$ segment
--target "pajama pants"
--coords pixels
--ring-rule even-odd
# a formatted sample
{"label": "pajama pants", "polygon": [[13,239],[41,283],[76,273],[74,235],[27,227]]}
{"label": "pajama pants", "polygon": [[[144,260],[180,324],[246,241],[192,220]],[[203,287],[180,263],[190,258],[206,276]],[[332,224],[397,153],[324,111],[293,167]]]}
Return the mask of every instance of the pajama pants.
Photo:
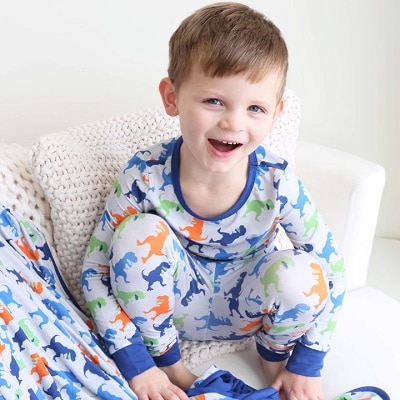
{"label": "pajama pants", "polygon": [[152,214],[140,214],[126,218],[115,231],[111,247],[111,285],[118,302],[140,331],[149,352],[153,356],[161,356],[176,342],[178,335],[182,338],[196,340],[238,340],[254,335],[258,345],[266,351],[287,358],[296,341],[308,331],[325,305],[328,297],[328,286],[322,268],[311,255],[303,251],[292,249],[267,253],[263,251],[254,256],[222,261],[210,260],[188,252],[182,245],[178,238],[162,218]]}

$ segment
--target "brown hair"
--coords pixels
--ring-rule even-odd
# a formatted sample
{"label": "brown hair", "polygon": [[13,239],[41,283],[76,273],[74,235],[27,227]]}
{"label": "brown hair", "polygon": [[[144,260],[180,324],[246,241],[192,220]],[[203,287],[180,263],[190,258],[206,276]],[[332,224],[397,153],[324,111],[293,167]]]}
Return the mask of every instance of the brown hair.
{"label": "brown hair", "polygon": [[264,15],[240,3],[225,2],[212,4],[204,7],[195,12],[184,20],[170,38],[169,45],[169,64],[168,73],[170,78],[178,88],[189,75],[192,67],[197,62],[207,76],[220,77],[244,73],[251,82],[258,82],[271,72],[278,72],[282,79],[281,89],[279,94],[281,98],[285,87],[288,67],[288,51],[284,40],[279,29]]}

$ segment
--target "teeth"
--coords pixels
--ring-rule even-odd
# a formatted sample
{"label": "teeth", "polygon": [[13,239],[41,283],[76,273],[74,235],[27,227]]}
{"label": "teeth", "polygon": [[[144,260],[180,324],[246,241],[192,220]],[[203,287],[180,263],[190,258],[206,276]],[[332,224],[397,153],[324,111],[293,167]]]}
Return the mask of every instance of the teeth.
{"label": "teeth", "polygon": [[221,140],[219,142],[223,143],[224,144],[232,145],[236,145],[239,143],[235,142],[233,142]]}

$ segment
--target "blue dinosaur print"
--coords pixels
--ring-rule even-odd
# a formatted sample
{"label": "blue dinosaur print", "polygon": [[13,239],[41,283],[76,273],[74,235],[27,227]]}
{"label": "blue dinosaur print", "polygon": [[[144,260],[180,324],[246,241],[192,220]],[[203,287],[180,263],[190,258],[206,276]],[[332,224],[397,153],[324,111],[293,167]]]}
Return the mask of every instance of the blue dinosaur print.
{"label": "blue dinosaur print", "polygon": [[125,196],[129,198],[130,198],[132,195],[138,204],[139,204],[144,200],[146,199],[146,194],[139,188],[138,183],[137,185],[138,180],[134,180],[132,183],[131,188],[126,194],[125,192]]}
{"label": "blue dinosaur print", "polygon": [[0,213],[0,226],[7,229],[8,228],[10,228],[11,231],[14,235],[15,238],[17,235],[17,228],[14,224],[12,218],[10,218],[9,211],[10,213],[9,209],[3,208],[1,212]]}
{"label": "blue dinosaur print", "polygon": [[56,341],[56,337],[59,335],[56,335],[51,338],[49,345],[43,346],[44,351],[45,350],[50,349],[55,353],[52,360],[56,361],[56,358],[62,357],[65,358],[70,359],[75,362],[76,357],[76,353],[72,350],[63,345],[60,341]]}
{"label": "blue dinosaur print", "polygon": [[292,202],[291,204],[294,209],[298,209],[300,213],[300,217],[304,217],[305,213],[304,209],[306,205],[307,204],[311,204],[310,200],[305,193],[304,187],[301,181],[299,179],[298,182],[298,186],[299,190],[298,195],[297,202],[295,203]]}
{"label": "blue dinosaur print", "polygon": [[113,270],[115,278],[117,282],[119,277],[122,277],[125,283],[131,283],[129,282],[127,274],[125,270],[131,267],[139,260],[133,252],[129,251],[119,260],[113,265]]}
{"label": "blue dinosaur print", "polygon": [[243,317],[244,316],[240,313],[239,308],[239,300],[240,296],[242,293],[242,285],[247,273],[248,272],[244,271],[239,275],[239,277],[237,280],[236,285],[233,287],[228,291],[224,291],[224,298],[227,298],[229,304],[230,316],[233,316],[233,311],[235,311],[242,319]]}
{"label": "blue dinosaur print", "polygon": [[72,325],[74,323],[74,319],[72,318],[70,310],[69,310],[62,304],[58,302],[48,299],[42,299],[43,302],[49,310],[56,314],[59,319],[63,319],[65,318],[69,320]]}
{"label": "blue dinosaur print", "polygon": [[328,232],[327,235],[326,242],[322,250],[322,252],[316,254],[320,257],[324,259],[329,263],[330,259],[333,254],[337,255],[338,253],[334,246],[333,245],[333,236],[331,232]]}
{"label": "blue dinosaur print", "polygon": [[206,293],[204,289],[199,287],[199,282],[191,276],[192,278],[190,281],[190,285],[189,289],[181,301],[181,304],[185,306],[186,305],[191,301],[193,296],[196,294],[203,293],[205,296],[205,292]]}
{"label": "blue dinosaur print", "polygon": [[302,314],[307,311],[310,310],[310,306],[304,303],[300,303],[291,309],[287,310],[281,314],[277,313],[276,316],[279,322],[285,321],[287,319],[294,321],[298,321],[299,315]]}
{"label": "blue dinosaur print", "polygon": [[160,332],[160,337],[164,336],[165,334],[165,330],[172,327],[172,314],[171,314],[167,316],[163,322],[158,325],[156,325],[154,324],[153,326],[156,331]]}
{"label": "blue dinosaur print", "polygon": [[213,312],[214,311],[210,311],[210,313],[201,317],[195,317],[196,322],[197,321],[204,321],[206,325],[202,326],[196,327],[196,330],[202,330],[206,329],[215,330],[214,328],[221,325],[226,326],[231,326],[232,324],[231,320],[227,317],[223,317],[217,318]]}
{"label": "blue dinosaur print", "polygon": [[172,172],[166,173],[167,167],[164,167],[163,171],[162,172],[162,177],[163,183],[159,190],[161,191],[165,191],[166,187],[173,184],[172,177]]}
{"label": "blue dinosaur print", "polygon": [[142,271],[142,278],[148,282],[147,292],[148,291],[154,290],[153,289],[152,287],[154,283],[159,282],[161,286],[166,286],[166,284],[164,284],[163,279],[162,273],[170,268],[170,264],[166,262],[161,262],[156,268],[149,272],[148,276]]}
{"label": "blue dinosaur print", "polygon": [[138,151],[128,162],[126,166],[122,171],[125,175],[126,171],[127,171],[135,167],[136,167],[140,170],[138,171],[144,172],[146,168],[146,164],[145,161],[140,158],[140,155],[151,154],[149,150],[146,150],[142,151]]}
{"label": "blue dinosaur print", "polygon": [[223,245],[227,245],[231,244],[238,238],[245,235],[246,233],[246,228],[244,225],[240,225],[236,230],[231,233],[223,232],[222,233],[221,228],[217,229],[217,231],[221,236],[222,237],[216,240],[214,239],[210,239],[210,243],[222,243]]}

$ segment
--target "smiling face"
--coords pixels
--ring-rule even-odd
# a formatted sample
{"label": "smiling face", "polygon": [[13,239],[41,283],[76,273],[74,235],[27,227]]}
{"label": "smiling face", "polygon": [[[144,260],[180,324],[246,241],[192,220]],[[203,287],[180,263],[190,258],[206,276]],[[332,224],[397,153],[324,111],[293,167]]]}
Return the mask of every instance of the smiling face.
{"label": "smiling face", "polygon": [[179,115],[183,142],[181,149],[181,167],[187,172],[209,174],[235,174],[247,169],[248,157],[264,140],[267,135],[272,129],[273,125],[281,110],[283,105],[278,98],[281,87],[281,79],[278,74],[272,73],[259,82],[250,82],[244,74],[222,77],[209,77],[198,66],[194,66],[188,78],[182,83],[177,91],[169,78],[163,79],[160,84],[160,90],[166,111],[170,115]]}

